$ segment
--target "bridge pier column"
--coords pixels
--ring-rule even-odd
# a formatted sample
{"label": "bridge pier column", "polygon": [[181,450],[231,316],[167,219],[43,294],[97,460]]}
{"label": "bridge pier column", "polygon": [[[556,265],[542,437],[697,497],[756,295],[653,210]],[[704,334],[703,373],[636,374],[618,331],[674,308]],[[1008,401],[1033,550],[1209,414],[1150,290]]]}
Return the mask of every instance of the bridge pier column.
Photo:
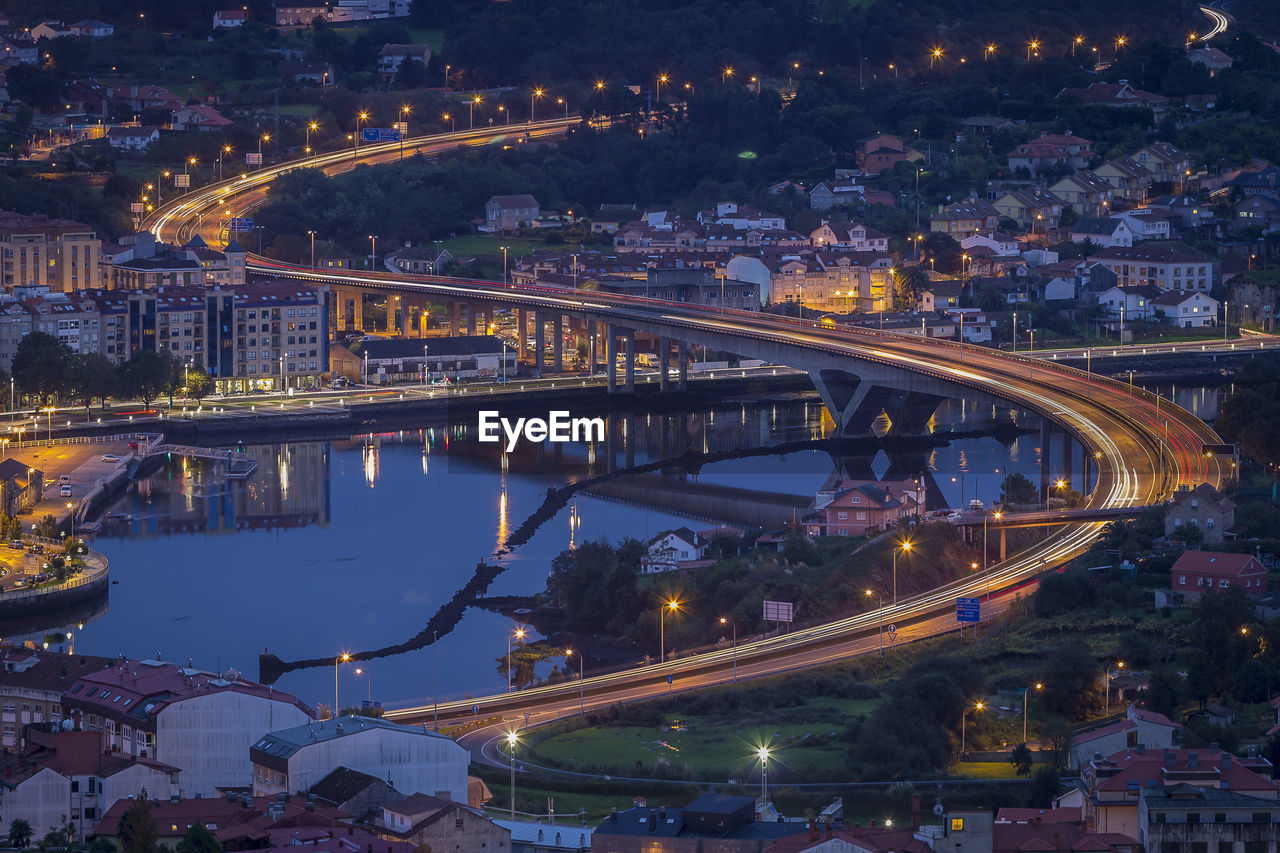
{"label": "bridge pier column", "polygon": [[518,360],[525,357],[527,350],[527,327],[528,321],[526,308],[517,308],[517,341],[519,349],[518,356]]}
{"label": "bridge pier column", "polygon": [[605,369],[607,380],[607,393],[612,394],[617,392],[616,364],[617,352],[616,326],[606,323],[605,340],[605,356],[606,364]]}
{"label": "bridge pier column", "polygon": [[999,561],[1004,562],[1007,557],[1007,551],[1006,528],[1001,527],[999,531]]}
{"label": "bridge pier column", "polygon": [[1074,485],[1074,478],[1072,454],[1072,448],[1073,440],[1071,435],[1064,430],[1061,434],[1062,440],[1061,463],[1063,474],[1063,479],[1066,484],[1063,496],[1064,498],[1069,497]]}
{"label": "bridge pier column", "polygon": [[1040,431],[1040,447],[1041,451],[1040,464],[1040,500],[1045,503],[1047,510],[1047,502],[1051,493],[1051,458],[1050,445],[1052,437],[1048,423],[1042,420]]}
{"label": "bridge pier column", "polygon": [[459,302],[455,301],[450,303],[450,336],[455,337],[459,336],[460,324],[460,311],[461,307]]}
{"label": "bridge pier column", "polygon": [[660,392],[667,392],[669,389],[668,370],[670,351],[670,337],[659,336],[658,358],[659,382]]}
{"label": "bridge pier column", "polygon": [[483,326],[482,334],[487,335],[491,334],[490,330],[493,324],[494,309],[492,305],[486,305],[482,310],[481,315]]}
{"label": "bridge pier column", "polygon": [[476,305],[468,302],[466,316],[466,335],[470,337],[476,334],[476,322],[477,309]]}
{"label": "bridge pier column", "polygon": [[564,369],[563,362],[563,316],[557,313],[553,318],[552,322],[553,348],[553,371],[562,373]]}
{"label": "bridge pier column", "polygon": [[679,375],[678,384],[681,391],[688,391],[688,344],[684,341],[679,341],[677,347],[677,358],[679,365]]}
{"label": "bridge pier column", "polygon": [[363,303],[364,302],[363,295],[360,291],[356,290],[353,293],[353,321],[355,329],[364,330]]}
{"label": "bridge pier column", "polygon": [[330,297],[330,303],[332,308],[331,329],[335,331],[343,331],[346,327],[344,322],[347,317],[346,301],[347,297],[347,291],[342,288],[336,287],[331,290]]}
{"label": "bridge pier column", "polygon": [[409,338],[411,308],[407,299],[402,298],[396,303],[399,307],[398,330],[399,337],[405,338]]}
{"label": "bridge pier column", "polygon": [[545,321],[541,312],[534,310],[534,338],[535,344],[534,348],[535,352],[534,357],[534,377],[541,377],[544,364],[545,334]]}
{"label": "bridge pier column", "polygon": [[593,374],[596,370],[598,361],[597,350],[597,338],[599,334],[599,322],[590,317],[587,322],[588,344],[588,375]]}
{"label": "bridge pier column", "polygon": [[630,329],[626,335],[625,342],[626,349],[625,354],[625,389],[627,393],[634,393],[635,389],[635,331]]}

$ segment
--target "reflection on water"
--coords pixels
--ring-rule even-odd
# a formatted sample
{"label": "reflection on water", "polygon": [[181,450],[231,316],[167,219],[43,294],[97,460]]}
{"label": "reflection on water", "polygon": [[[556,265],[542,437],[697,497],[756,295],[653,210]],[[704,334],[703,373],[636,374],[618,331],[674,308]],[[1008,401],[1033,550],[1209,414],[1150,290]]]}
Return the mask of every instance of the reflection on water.
{"label": "reflection on water", "polygon": [[[96,544],[112,562],[111,608],[75,633],[79,651],[102,654],[165,655],[217,671],[230,666],[256,674],[257,655],[267,649],[288,661],[397,644],[411,637],[469,580],[478,561],[488,560],[543,503],[549,489],[691,452],[727,453],[830,436],[831,422],[816,403],[729,404],[677,413],[609,416],[606,440],[594,445],[520,446],[512,453],[474,441],[474,424],[245,447],[260,467],[248,481],[225,481],[213,465],[179,458],[134,485],[114,511],[130,518],[106,525]],[[930,494],[955,506],[976,497],[990,505],[1006,472],[1072,477],[1075,488],[1083,487],[1083,453],[1052,433],[1047,469],[1037,421],[1015,412],[948,400],[931,421],[935,431],[984,429],[998,422],[1036,430],[1002,442],[991,438],[959,438],[942,447],[898,443],[836,458],[816,449],[712,462],[690,470],[667,466],[630,482],[647,487],[620,494],[579,493],[517,549],[497,559],[506,567],[488,594],[528,594],[542,589],[551,560],[559,551],[596,538],[649,537],[697,519],[719,522],[729,501],[802,507],[831,476],[919,476],[930,482]],[[438,647],[360,663],[372,680],[373,698],[386,702],[427,701],[432,694],[433,656],[442,697],[501,690],[505,682],[494,661],[506,653],[507,620],[474,606]],[[309,702],[332,701],[333,673],[327,669],[290,672],[277,685]],[[339,686],[352,703],[366,693],[351,671],[339,667]]]}

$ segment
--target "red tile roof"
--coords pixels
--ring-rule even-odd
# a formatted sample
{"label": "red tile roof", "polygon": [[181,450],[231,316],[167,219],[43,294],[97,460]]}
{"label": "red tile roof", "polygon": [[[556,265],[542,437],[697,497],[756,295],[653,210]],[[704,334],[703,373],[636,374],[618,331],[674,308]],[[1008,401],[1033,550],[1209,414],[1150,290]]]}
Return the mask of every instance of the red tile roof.
{"label": "red tile roof", "polygon": [[1249,574],[1265,574],[1265,570],[1253,555],[1189,550],[1184,552],[1173,565],[1172,572],[1189,572],[1202,575],[1223,578],[1234,578]]}

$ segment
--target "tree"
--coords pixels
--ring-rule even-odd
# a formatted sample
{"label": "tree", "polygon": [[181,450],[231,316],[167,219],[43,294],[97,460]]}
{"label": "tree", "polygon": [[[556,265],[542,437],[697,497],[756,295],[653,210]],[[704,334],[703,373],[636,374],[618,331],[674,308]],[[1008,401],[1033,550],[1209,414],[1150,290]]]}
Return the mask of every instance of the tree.
{"label": "tree", "polygon": [[29,332],[19,343],[12,362],[12,373],[23,393],[36,395],[42,404],[46,402],[63,388],[72,354],[68,346],[54,337],[42,332]]}
{"label": "tree", "polygon": [[154,351],[144,350],[139,352],[120,367],[120,384],[122,392],[126,395],[141,399],[145,408],[149,408],[152,402],[163,392],[170,382],[171,372],[166,360]]}
{"label": "tree", "polygon": [[1203,542],[1204,536],[1203,530],[1197,525],[1186,522],[1179,525],[1172,530],[1172,539],[1181,541],[1185,543],[1187,547],[1194,548]]}
{"label": "tree", "polygon": [[202,401],[205,396],[213,390],[214,380],[201,366],[193,366],[187,369],[185,379],[187,396],[194,398],[198,401]]}
{"label": "tree", "polygon": [[1006,476],[1001,485],[1001,494],[1000,501],[1003,506],[1011,506],[1029,505],[1038,503],[1039,490],[1026,476],[1019,472],[1014,472]]}
{"label": "tree", "polygon": [[1018,777],[1025,777],[1030,775],[1034,761],[1033,755],[1027,744],[1024,742],[1016,745],[1011,752],[1009,762],[1015,766]]}
{"label": "tree", "polygon": [[101,401],[105,407],[105,399],[118,393],[120,385],[119,374],[114,364],[99,352],[86,354],[73,354],[69,362],[64,389],[67,397],[80,402],[86,409],[86,421],[88,421],[91,405],[95,398]]}
{"label": "tree", "polygon": [[176,853],[222,853],[222,846],[208,829],[201,822],[197,821],[192,823],[176,846]]}
{"label": "tree", "polygon": [[32,828],[27,820],[18,817],[10,822],[8,834],[10,847],[23,848],[27,847],[33,834]]}
{"label": "tree", "polygon": [[927,271],[920,264],[908,267],[900,267],[895,270],[893,275],[895,287],[894,299],[899,306],[909,309],[914,307],[920,294],[929,287],[930,281]]}
{"label": "tree", "polygon": [[1086,646],[1076,641],[1060,646],[1047,657],[1044,664],[1044,684],[1042,704],[1051,712],[1067,719],[1076,720],[1085,718],[1095,706],[1102,704],[1100,690],[1100,667]]}
{"label": "tree", "polygon": [[116,848],[114,843],[110,839],[100,836],[96,836],[89,844],[87,849],[88,853],[116,853]]}
{"label": "tree", "polygon": [[157,853],[157,831],[155,823],[152,818],[149,800],[144,796],[140,796],[122,815],[117,828],[117,834],[123,853]]}

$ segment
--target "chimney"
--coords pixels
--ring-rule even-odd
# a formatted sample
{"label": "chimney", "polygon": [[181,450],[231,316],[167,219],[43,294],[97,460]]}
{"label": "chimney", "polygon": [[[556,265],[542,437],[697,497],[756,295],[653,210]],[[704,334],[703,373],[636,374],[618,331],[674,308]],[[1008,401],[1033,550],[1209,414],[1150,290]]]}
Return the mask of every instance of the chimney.
{"label": "chimney", "polygon": [[1230,770],[1232,767],[1232,754],[1223,751],[1221,759],[1221,770],[1226,771]]}
{"label": "chimney", "polygon": [[650,810],[648,817],[648,828],[651,833],[655,832],[657,827],[657,819],[655,811]]}
{"label": "chimney", "polygon": [[1188,769],[1198,769],[1198,751],[1190,751],[1188,754]]}
{"label": "chimney", "polygon": [[853,833],[855,837],[861,837],[862,833],[861,823],[855,823],[853,829]]}
{"label": "chimney", "polygon": [[1220,747],[1219,742],[1211,742],[1210,747],[1211,753],[1215,754],[1219,751]]}
{"label": "chimney", "polygon": [[832,839],[834,830],[832,822],[827,822],[825,825],[825,835],[826,839]]}

